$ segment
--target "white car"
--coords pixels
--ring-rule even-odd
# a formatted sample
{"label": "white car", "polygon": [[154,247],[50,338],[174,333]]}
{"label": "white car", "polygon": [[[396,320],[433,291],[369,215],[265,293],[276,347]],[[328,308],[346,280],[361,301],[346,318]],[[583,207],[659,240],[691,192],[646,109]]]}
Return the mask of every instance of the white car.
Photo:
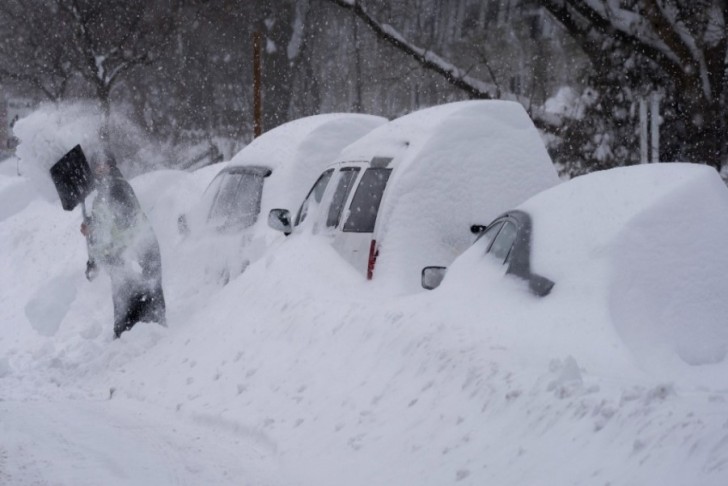
{"label": "white car", "polygon": [[267,215],[271,208],[294,208],[298,206],[321,169],[332,161],[340,149],[386,122],[386,118],[361,114],[321,114],[294,120],[266,132],[240,151],[212,181],[199,202],[192,210],[179,218],[180,233],[185,234],[184,245],[194,248],[192,257],[208,276],[223,283],[242,272],[248,264],[258,258],[278,235],[266,227],[265,220],[259,221],[259,213]]}
{"label": "white car", "polygon": [[493,217],[533,195],[558,183],[557,173],[534,125],[520,104],[506,101],[465,101],[440,105],[412,113],[381,126],[342,150],[335,162],[321,173],[295,217],[285,210],[279,210],[270,215],[272,226],[289,234],[295,226],[302,226],[329,239],[333,247],[366,278],[387,281],[405,291],[419,289],[421,267],[431,261],[446,266],[471,244],[473,237],[466,229],[485,215]]}

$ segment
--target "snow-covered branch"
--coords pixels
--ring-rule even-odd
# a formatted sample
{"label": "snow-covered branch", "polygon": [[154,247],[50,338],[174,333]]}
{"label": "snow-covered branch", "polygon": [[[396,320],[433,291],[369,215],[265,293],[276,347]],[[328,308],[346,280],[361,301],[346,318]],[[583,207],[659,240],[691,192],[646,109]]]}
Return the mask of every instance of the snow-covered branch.
{"label": "snow-covered branch", "polygon": [[358,17],[381,39],[389,43],[421,64],[424,68],[440,74],[450,84],[468,93],[472,98],[483,99],[491,99],[496,97],[497,89],[494,85],[481,81],[466,74],[466,72],[429,50],[418,46],[405,39],[396,29],[389,25],[383,24],[373,17],[360,2],[352,0],[328,0],[332,3],[351,11]]}
{"label": "snow-covered branch", "polygon": [[561,118],[557,115],[547,113],[543,110],[531,107],[528,98],[504,91],[494,83],[488,83],[473,77],[468,74],[471,69],[464,69],[457,66],[428,49],[416,45],[408,40],[393,26],[379,22],[358,0],[328,0],[329,2],[351,11],[364,22],[375,35],[415,60],[421,66],[440,75],[451,85],[466,92],[471,97],[475,99],[506,99],[520,102],[527,109],[534,122],[539,128],[549,131],[561,125]]}

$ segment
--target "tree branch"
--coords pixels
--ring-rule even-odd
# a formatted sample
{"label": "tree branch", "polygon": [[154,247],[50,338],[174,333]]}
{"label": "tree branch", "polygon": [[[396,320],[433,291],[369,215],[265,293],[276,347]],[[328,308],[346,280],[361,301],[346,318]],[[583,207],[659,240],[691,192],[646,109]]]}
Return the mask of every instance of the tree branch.
{"label": "tree branch", "polygon": [[[598,63],[601,55],[602,42],[607,39],[612,38],[629,46],[661,66],[666,72],[675,73],[681,71],[680,58],[665,45],[661,50],[656,44],[662,41],[658,39],[649,40],[634,33],[616,24],[581,0],[565,0],[561,2],[554,0],[538,0],[538,3],[542,6],[574,36],[583,46],[586,39],[590,45],[585,51],[591,57],[593,62]],[[589,31],[596,33],[599,37],[595,39],[589,40]],[[587,24],[582,27],[576,17],[580,17]]]}
{"label": "tree branch", "polygon": [[452,65],[435,54],[408,42],[397,32],[389,26],[380,23],[370,15],[367,11],[358,1],[336,0],[327,0],[330,2],[352,12],[364,22],[378,37],[396,48],[416,61],[424,68],[440,74],[451,85],[466,92],[474,99],[493,99],[497,92],[496,88],[466,75],[464,71]]}

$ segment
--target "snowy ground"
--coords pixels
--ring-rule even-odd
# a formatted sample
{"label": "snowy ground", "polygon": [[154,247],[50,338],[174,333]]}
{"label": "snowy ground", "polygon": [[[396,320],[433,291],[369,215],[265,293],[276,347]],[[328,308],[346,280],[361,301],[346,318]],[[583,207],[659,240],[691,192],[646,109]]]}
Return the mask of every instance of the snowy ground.
{"label": "snowy ground", "polygon": [[659,367],[625,346],[601,309],[589,308],[579,299],[537,299],[524,292],[482,293],[488,282],[446,283],[436,291],[396,297],[366,282],[320,239],[303,235],[284,241],[223,288],[186,279],[185,266],[190,264],[175,230],[176,217],[200,194],[214,172],[191,175],[168,171],[143,176],[132,182],[158,233],[164,257],[169,328],[143,323],[113,342],[110,291],[106,276],[90,283],[84,279],[85,245],[78,231],[80,213],[63,213],[58,203],[39,198],[11,161],[0,164],[0,419],[0,485],[99,485],[447,485],[728,485],[728,370],[724,362],[694,368],[665,359]]}

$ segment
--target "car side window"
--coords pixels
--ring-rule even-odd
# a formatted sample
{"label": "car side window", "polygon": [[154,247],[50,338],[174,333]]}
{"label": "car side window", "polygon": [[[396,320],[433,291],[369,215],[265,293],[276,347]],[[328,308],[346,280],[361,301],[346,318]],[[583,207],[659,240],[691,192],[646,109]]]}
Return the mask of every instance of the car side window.
{"label": "car side window", "polygon": [[517,227],[511,222],[505,222],[490,246],[488,253],[495,257],[500,263],[507,263],[510,253],[510,251],[516,239],[517,233]]}
{"label": "car side window", "polygon": [[218,177],[220,181],[217,190],[214,195],[214,200],[210,208],[208,219],[212,221],[224,218],[229,214],[235,200],[237,187],[240,181],[240,174],[224,173]]}
{"label": "car side window", "polygon": [[234,173],[227,173],[223,175],[207,220],[221,229],[231,227],[248,227],[255,223],[260,209],[260,203],[264,181],[264,176],[254,172],[243,171]]}
{"label": "car side window", "polygon": [[354,181],[360,170],[358,167],[346,167],[341,169],[339,180],[330,205],[327,217],[326,226],[329,227],[334,227],[338,226],[344,205],[352,188]]}
{"label": "car side window", "polygon": [[373,232],[380,204],[392,170],[388,168],[370,168],[365,171],[349,206],[349,214],[344,224],[343,229],[344,232],[356,232],[369,233]]}
{"label": "car side window", "polygon": [[322,173],[311,189],[301,205],[297,214],[294,225],[297,226],[305,220],[310,203],[315,203],[317,204],[321,202],[323,195],[330,179],[335,169],[329,169]]}
{"label": "car side window", "polygon": [[477,240],[477,244],[481,246],[487,254],[489,249],[492,242],[495,238],[503,224],[503,220],[490,224],[483,233],[481,233]]}

